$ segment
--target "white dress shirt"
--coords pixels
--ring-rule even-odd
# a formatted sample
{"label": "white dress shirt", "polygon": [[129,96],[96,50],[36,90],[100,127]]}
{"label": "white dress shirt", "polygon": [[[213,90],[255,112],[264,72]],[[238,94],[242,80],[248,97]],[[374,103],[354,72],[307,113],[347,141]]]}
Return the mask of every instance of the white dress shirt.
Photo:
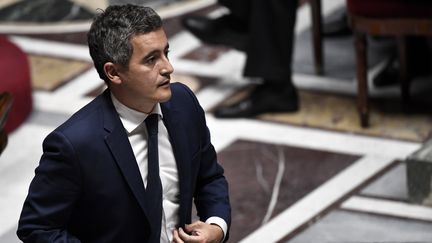
{"label": "white dress shirt", "polygon": [[[179,208],[179,180],[177,167],[171,144],[169,140],[168,132],[163,122],[158,122],[158,143],[159,165],[159,171],[162,185],[163,205],[163,212],[161,226],[161,242],[172,242],[173,238],[173,231],[179,220],[178,212]],[[147,130],[144,121],[149,114],[143,113],[129,108],[121,103],[111,93],[111,97],[115,108],[125,129],[137,162],[145,187],[147,183],[148,166],[147,163]],[[216,217],[211,217],[205,221],[210,224],[215,224],[222,228],[225,237],[227,230],[227,224],[222,218]],[[160,104],[157,104],[151,113],[155,113],[159,115],[159,121],[163,119],[163,115],[161,111]]]}

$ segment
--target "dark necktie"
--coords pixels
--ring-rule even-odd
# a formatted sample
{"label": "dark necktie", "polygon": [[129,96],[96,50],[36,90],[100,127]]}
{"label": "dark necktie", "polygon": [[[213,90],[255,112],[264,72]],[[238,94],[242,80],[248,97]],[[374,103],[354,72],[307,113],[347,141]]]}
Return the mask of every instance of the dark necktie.
{"label": "dark necktie", "polygon": [[146,125],[148,133],[148,171],[146,193],[148,212],[151,222],[152,232],[149,242],[160,242],[161,225],[162,217],[162,186],[159,174],[158,149],[158,139],[157,135],[158,131],[158,114],[150,114],[145,120]]}

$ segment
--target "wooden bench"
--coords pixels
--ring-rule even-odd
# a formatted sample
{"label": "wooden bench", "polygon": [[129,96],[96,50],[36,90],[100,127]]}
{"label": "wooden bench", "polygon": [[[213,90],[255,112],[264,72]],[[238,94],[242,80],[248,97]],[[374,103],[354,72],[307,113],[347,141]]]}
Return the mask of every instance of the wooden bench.
{"label": "wooden bench", "polygon": [[360,118],[360,123],[362,127],[369,127],[369,121],[368,85],[367,74],[367,35],[378,36],[388,36],[395,37],[398,41],[399,62],[401,67],[399,81],[400,80],[402,101],[406,103],[409,99],[410,79],[409,81],[408,71],[406,40],[408,36],[417,36],[432,37],[432,3],[425,1],[414,1],[396,0],[392,1],[382,0],[347,0],[347,6],[350,23],[354,36],[356,58],[357,84],[357,105]]}
{"label": "wooden bench", "polygon": [[9,112],[12,106],[12,96],[11,94],[7,92],[2,92],[4,93],[0,93],[0,154],[2,153],[5,148],[7,144],[8,139],[7,134],[4,129],[4,126],[6,122]]}

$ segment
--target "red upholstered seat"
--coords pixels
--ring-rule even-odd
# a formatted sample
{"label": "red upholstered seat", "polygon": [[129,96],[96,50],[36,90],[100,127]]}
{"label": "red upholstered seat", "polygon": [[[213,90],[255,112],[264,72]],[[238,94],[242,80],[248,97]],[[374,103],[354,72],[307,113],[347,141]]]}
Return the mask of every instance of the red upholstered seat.
{"label": "red upholstered seat", "polygon": [[428,0],[351,0],[347,2],[347,6],[348,10],[351,14],[360,15],[366,17],[393,18],[407,18],[414,17],[418,18],[425,17],[432,17],[432,1]]}
{"label": "red upholstered seat", "polygon": [[2,75],[0,79],[0,92],[11,92],[13,99],[13,103],[6,123],[4,128],[7,133],[11,132],[19,126],[28,116],[32,110],[32,101],[30,69],[27,57],[25,53],[7,38],[4,36],[0,35],[0,72]]}

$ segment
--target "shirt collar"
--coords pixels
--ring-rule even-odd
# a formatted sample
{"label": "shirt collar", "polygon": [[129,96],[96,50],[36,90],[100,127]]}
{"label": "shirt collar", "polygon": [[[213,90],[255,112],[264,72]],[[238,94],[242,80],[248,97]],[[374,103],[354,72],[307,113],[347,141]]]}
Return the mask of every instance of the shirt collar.
{"label": "shirt collar", "polygon": [[111,98],[114,106],[116,110],[119,115],[121,121],[128,134],[132,133],[133,132],[138,129],[143,122],[147,117],[148,115],[153,114],[157,114],[161,117],[163,117],[161,110],[160,103],[156,104],[153,110],[150,114],[137,111],[130,108],[123,104],[111,93]]}

